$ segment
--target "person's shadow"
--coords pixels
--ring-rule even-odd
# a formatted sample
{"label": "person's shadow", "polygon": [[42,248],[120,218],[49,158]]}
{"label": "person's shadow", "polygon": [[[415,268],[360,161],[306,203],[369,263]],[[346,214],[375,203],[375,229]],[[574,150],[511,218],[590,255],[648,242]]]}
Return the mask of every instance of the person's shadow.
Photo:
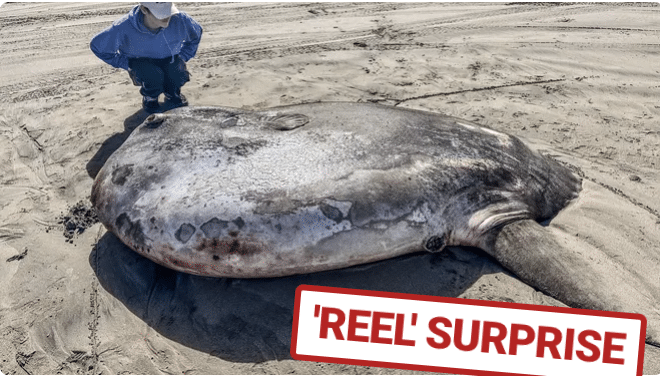
{"label": "person's shadow", "polygon": [[124,120],[124,131],[121,133],[114,134],[103,143],[95,155],[90,159],[86,165],[86,169],[90,177],[94,179],[107,160],[126,140],[130,135],[134,129],[144,122],[144,120],[151,114],[141,109]]}
{"label": "person's shadow", "polygon": [[[126,140],[135,129],[144,122],[147,117],[152,114],[141,109],[125,119],[124,124],[124,131],[121,133],[114,134],[103,143],[97,152],[87,163],[86,168],[89,176],[94,179],[107,160]],[[175,108],[175,107],[166,103],[162,103],[157,113],[162,113]]]}

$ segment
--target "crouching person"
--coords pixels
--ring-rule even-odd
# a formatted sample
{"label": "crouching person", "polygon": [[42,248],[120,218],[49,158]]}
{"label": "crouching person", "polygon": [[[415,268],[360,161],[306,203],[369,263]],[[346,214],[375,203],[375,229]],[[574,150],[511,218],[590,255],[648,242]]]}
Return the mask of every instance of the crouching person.
{"label": "crouching person", "polygon": [[165,105],[169,108],[189,105],[180,88],[191,79],[187,69],[186,62],[195,56],[202,34],[202,28],[194,19],[184,12],[179,11],[171,2],[143,2],[136,6],[125,16],[115,21],[112,25],[93,37],[89,46],[97,57],[116,68],[126,69],[135,86],[140,86],[140,93],[143,97],[142,104],[144,110],[151,113],[159,110],[160,106],[158,100],[160,94],[164,94]]}

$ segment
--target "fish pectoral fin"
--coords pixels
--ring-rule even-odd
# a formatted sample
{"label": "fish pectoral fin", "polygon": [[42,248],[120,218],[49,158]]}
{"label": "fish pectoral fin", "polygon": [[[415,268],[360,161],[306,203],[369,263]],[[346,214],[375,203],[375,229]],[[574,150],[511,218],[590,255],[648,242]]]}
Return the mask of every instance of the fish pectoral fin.
{"label": "fish pectoral fin", "polygon": [[268,127],[275,130],[292,130],[300,127],[308,123],[309,119],[306,115],[300,114],[278,114],[274,115],[263,117],[264,124]]}
{"label": "fish pectoral fin", "polygon": [[519,220],[493,230],[487,236],[482,248],[523,281],[529,285],[551,296],[573,308],[639,313],[647,317],[647,331],[646,342],[660,347],[660,303],[647,284],[622,265],[597,248],[585,242],[571,244],[570,239],[564,239],[561,234],[544,227],[532,220]]}

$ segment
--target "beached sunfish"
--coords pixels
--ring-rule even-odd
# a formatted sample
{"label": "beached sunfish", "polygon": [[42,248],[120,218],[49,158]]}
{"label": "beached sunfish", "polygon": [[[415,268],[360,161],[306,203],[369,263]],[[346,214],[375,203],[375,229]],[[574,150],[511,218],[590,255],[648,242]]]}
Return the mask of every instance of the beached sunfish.
{"label": "beached sunfish", "polygon": [[273,277],[341,268],[419,251],[440,252],[449,245],[480,247],[528,284],[573,307],[644,313],[649,320],[648,343],[658,344],[658,295],[645,287],[635,275],[605,255],[584,254],[562,245],[538,222],[550,219],[580,194],[581,182],[570,170],[551,159],[533,151],[515,137],[467,121],[435,113],[364,103],[313,103],[255,111],[218,107],[190,107],[149,116],[108,160],[96,178],[91,197],[103,224],[133,250],[160,264],[176,270],[205,276],[250,278]]}

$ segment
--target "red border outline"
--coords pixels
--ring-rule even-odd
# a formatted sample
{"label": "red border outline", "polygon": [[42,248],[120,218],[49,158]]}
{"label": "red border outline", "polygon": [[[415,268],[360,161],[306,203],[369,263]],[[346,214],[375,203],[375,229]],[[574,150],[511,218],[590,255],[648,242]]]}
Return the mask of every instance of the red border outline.
{"label": "red border outline", "polygon": [[591,316],[632,319],[641,321],[640,345],[638,355],[637,376],[643,376],[643,370],[647,321],[645,316],[641,314],[558,307],[544,306],[528,304],[468,299],[388,292],[323,286],[299,285],[296,291],[290,353],[293,359],[304,361],[327,362],[351,365],[381,367],[430,372],[447,372],[472,375],[515,375],[532,376],[528,374],[506,373],[494,371],[487,371],[422,365],[402,363],[363,360],[297,354],[297,342],[300,302],[302,291],[310,291],[340,294],[366,296],[446,303],[475,306],[493,307],[535,311],[564,313]]}

